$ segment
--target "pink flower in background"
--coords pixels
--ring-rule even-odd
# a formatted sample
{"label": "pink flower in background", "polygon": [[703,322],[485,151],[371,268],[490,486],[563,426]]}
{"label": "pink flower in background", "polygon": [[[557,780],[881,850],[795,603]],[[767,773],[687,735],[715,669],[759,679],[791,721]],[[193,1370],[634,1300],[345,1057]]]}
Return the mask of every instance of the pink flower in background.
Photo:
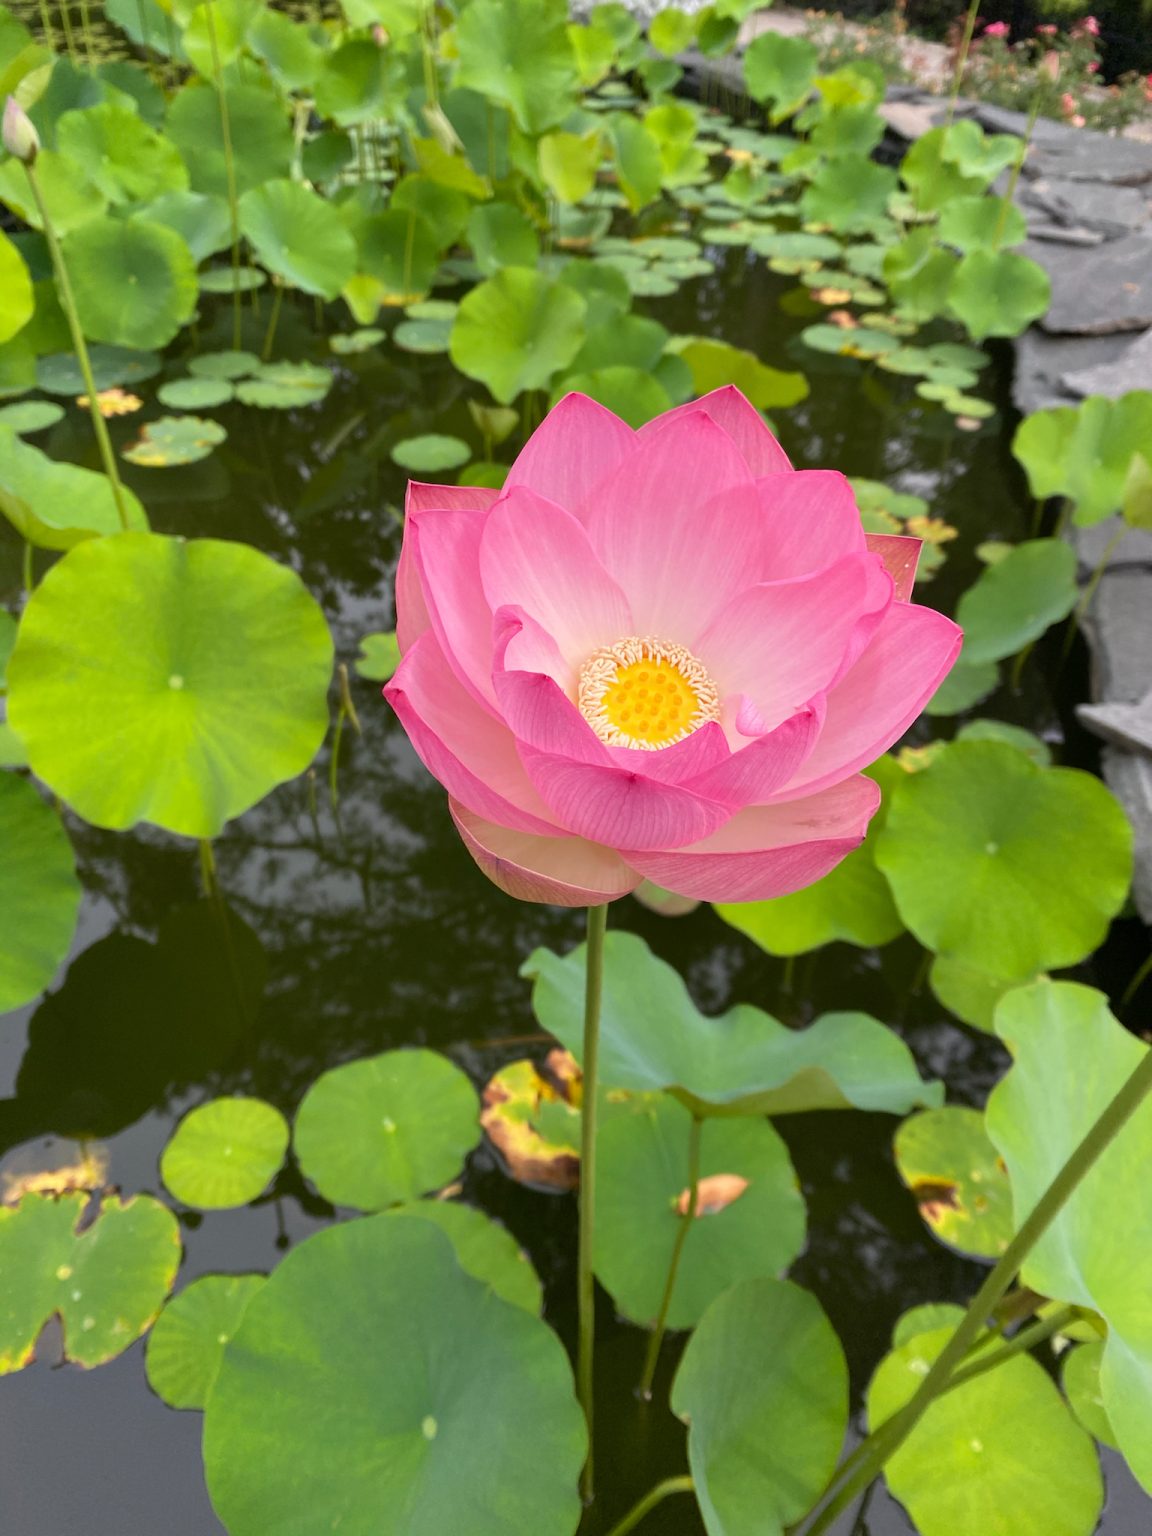
{"label": "pink flower in background", "polygon": [[1073,34],[1086,35],[1095,38],[1100,36],[1100,24],[1094,16],[1089,15],[1078,22],[1071,29]]}
{"label": "pink flower in background", "polygon": [[983,30],[983,35],[987,37],[1000,38],[1008,36],[1010,29],[1008,23],[1001,21],[988,24]]}
{"label": "pink flower in background", "polygon": [[860,843],[880,795],[861,772],[908,728],[954,662],[962,636],[950,619],[909,602],[918,542],[864,534],[849,483],[835,471],[794,471],[758,412],[731,387],[664,414],[637,432],[588,397],[570,394],[550,413],[513,464],[503,491],[411,484],[397,586],[397,632],[404,660],[385,691],[423,762],[448,790],[453,817],[469,851],[497,886],[522,899],[577,905],[603,903],[629,893],[645,877],[682,895],[729,902],[779,896],[819,879]]}
{"label": "pink flower in background", "polygon": [[1055,50],[1047,50],[1043,56],[1038,67],[1039,73],[1054,84],[1059,81],[1061,70],[1061,57],[1059,52]]}
{"label": "pink flower in background", "polygon": [[1050,37],[1056,36],[1058,32],[1058,27],[1054,24],[1041,24],[1034,29],[1037,36]]}

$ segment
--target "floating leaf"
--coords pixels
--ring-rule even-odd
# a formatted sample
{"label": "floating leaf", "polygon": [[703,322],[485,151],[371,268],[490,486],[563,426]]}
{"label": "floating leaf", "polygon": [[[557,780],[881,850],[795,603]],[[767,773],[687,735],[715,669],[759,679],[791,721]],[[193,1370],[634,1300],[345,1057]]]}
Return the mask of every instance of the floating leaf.
{"label": "floating leaf", "polygon": [[226,429],[213,420],[192,416],[161,417],[143,425],[138,440],[121,450],[122,457],[139,466],[153,468],[188,465],[205,458],[227,437]]}
{"label": "floating leaf", "polygon": [[261,270],[251,267],[216,266],[203,269],[198,273],[199,287],[203,292],[213,294],[248,293],[264,287],[267,282],[266,274]]}
{"label": "floating leaf", "polygon": [[417,1201],[393,1207],[387,1214],[392,1218],[421,1220],[437,1227],[451,1240],[460,1268],[491,1288],[501,1299],[539,1316],[543,1298],[542,1285],[528,1257],[505,1228],[474,1207],[454,1201],[434,1199]]}
{"label": "floating leaf", "polygon": [[916,1199],[921,1216],[939,1238],[963,1253],[998,1259],[1014,1233],[1009,1182],[1004,1166],[984,1128],[983,1116],[974,1109],[951,1105],[913,1115],[902,1123],[895,1136],[894,1149],[899,1174]]}
{"label": "floating leaf", "polygon": [[[1043,1368],[1027,1355],[1016,1357],[935,1399],[902,1446],[889,1458],[884,1471],[891,1492],[906,1506],[920,1536],[1091,1536],[1104,1503],[1101,1476],[1092,1442],[1076,1422]],[[868,1391],[869,1425],[874,1429],[905,1405],[954,1331],[948,1328],[918,1335],[884,1358]]]}
{"label": "floating leaf", "polygon": [[585,338],[585,300],[571,288],[525,268],[509,268],[473,288],[460,303],[450,339],[451,360],[464,374],[486,384],[497,401],[509,405],[523,390],[546,387],[553,375],[573,361]]}
{"label": "floating leaf", "polygon": [[408,471],[415,473],[437,473],[456,468],[467,462],[472,455],[468,444],[457,438],[440,434],[427,434],[401,440],[394,444],[390,454],[392,461]]}
{"label": "floating leaf", "polygon": [[672,1388],[672,1408],[689,1426],[688,1450],[695,1491],[708,1536],[780,1536],[815,1503],[835,1468],[848,1424],[848,1372],[843,1350],[817,1299],[788,1281],[758,1278],[736,1283],[709,1306],[685,1350]]}
{"label": "floating leaf", "polygon": [[262,1194],[283,1163],[289,1140],[288,1126],[280,1112],[260,1099],[245,1097],[215,1099],[190,1111],[180,1122],[161,1156],[160,1173],[169,1191],[184,1204],[204,1209],[224,1209],[247,1204]]}
{"label": "floating leaf", "polygon": [[1061,1382],[1070,1407],[1082,1426],[1098,1441],[1114,1450],[1120,1450],[1105,1407],[1100,1381],[1100,1372],[1106,1343],[1101,1340],[1078,1346],[1069,1350],[1064,1358],[1061,1377]]}
{"label": "floating leaf", "polygon": [[16,402],[0,408],[0,426],[9,428],[18,435],[31,435],[53,426],[64,417],[64,409],[51,401],[29,400]]}
{"label": "floating leaf", "polygon": [[306,363],[282,363],[260,365],[253,377],[243,379],[235,385],[236,398],[245,404],[261,408],[280,409],[292,409],[316,403],[323,399],[331,387],[333,376],[329,369]]}
{"label": "floating leaf", "polygon": [[[1148,1232],[1152,1223],[1152,1187],[1145,1176],[1152,1151],[1152,1106],[1145,1100],[1116,1135],[1024,1261],[1021,1280],[1049,1297],[1099,1311],[1109,1327],[1099,1374],[1102,1403],[1125,1458],[1146,1490],[1152,1491],[1152,1320],[1149,1315],[1147,1254],[1132,1247],[1133,1235]],[[989,1098],[986,1128],[1010,1169],[1017,1224],[1022,1222],[1130,1074],[1142,1064],[1148,1049],[1113,1017],[1103,994],[1079,985],[1043,981],[1008,994],[996,1012],[996,1029],[1012,1051],[1014,1065]]]}
{"label": "floating leaf", "polygon": [[0,773],[0,909],[6,914],[0,944],[0,1015],[33,1000],[52,981],[71,944],[80,904],[81,888],[75,874],[72,849],[60,818],[28,780],[7,772]]}
{"label": "floating leaf", "polygon": [[427,1223],[387,1214],[328,1227],[289,1252],[251,1302],[230,1345],[207,1405],[203,1444],[211,1502],[232,1536],[286,1536],[299,1526],[302,1509],[314,1526],[338,1524],[346,1536],[439,1536],[467,1508],[469,1536],[505,1536],[513,1530],[540,1536],[573,1536],[581,1512],[576,1482],[587,1439],[563,1348],[548,1326],[521,1307],[510,1305],[459,1266],[448,1237]]}
{"label": "floating leaf", "polygon": [[[690,1113],[672,1099],[660,1095],[610,1114],[599,1127],[595,1272],[625,1317],[650,1326],[659,1311],[673,1249],[682,1226],[677,1204],[689,1181]],[[785,1145],[765,1119],[704,1122],[700,1158],[701,1177],[736,1175],[748,1181],[743,1194],[720,1211],[692,1223],[685,1240],[667,1324],[674,1329],[694,1327],[714,1299],[741,1279],[779,1275],[803,1248],[805,1227],[804,1204]]]}
{"label": "floating leaf", "polygon": [[552,1051],[540,1071],[532,1061],[512,1062],[495,1074],[484,1089],[481,1123],[512,1177],[527,1186],[553,1190],[575,1189],[579,1176],[580,1116],[580,1070],[567,1052]]}
{"label": "floating leaf", "polygon": [[[89,347],[89,359],[97,390],[145,381],[159,372],[162,365],[160,357],[156,353],[115,346],[98,344]],[[39,358],[36,365],[36,382],[38,387],[47,393],[76,398],[88,387],[75,357],[69,353],[49,355]]]}
{"label": "floating leaf", "polygon": [[170,408],[180,410],[193,410],[211,408],[227,403],[233,398],[233,389],[228,379],[205,377],[173,380],[159,387],[157,395],[161,403]]}
{"label": "floating leaf", "polygon": [[260,360],[256,354],[245,351],[234,351],[226,350],[201,354],[189,360],[188,366],[189,372],[196,376],[216,380],[233,380],[251,375],[260,369]]}
{"label": "floating leaf", "polygon": [[219,1371],[225,1348],[237,1330],[250,1301],[266,1281],[260,1274],[207,1274],[190,1283],[166,1304],[147,1340],[145,1360],[147,1379],[153,1390],[170,1408],[203,1410]]}
{"label": "floating leaf", "polygon": [[[0,425],[0,511],[23,537],[39,549],[68,549],[92,537],[117,532],[122,526],[111,484],[103,474],[53,459],[18,438],[10,426]],[[135,527],[148,527],[144,511],[135,495],[125,488],[121,492],[130,523]]]}
{"label": "floating leaf", "polygon": [[65,239],[64,250],[79,319],[87,337],[125,347],[149,349],[165,346],[193,316],[198,288],[194,257],[182,239],[170,227],[140,219],[126,221],[102,216],[88,221]]}
{"label": "floating leaf", "polygon": [[1013,655],[1041,636],[1051,625],[1070,614],[1078,599],[1075,550],[1061,538],[1043,538],[1020,543],[1000,561],[984,568],[974,585],[962,594],[955,616],[965,633],[964,650],[966,664],[977,664],[997,661]]}
{"label": "floating leaf", "polygon": [[400,653],[395,631],[375,633],[365,636],[360,642],[360,653],[353,665],[358,675],[372,681],[387,682],[400,664]]}
{"label": "floating leaf", "polygon": [[240,543],[131,533],[80,543],[47,573],[25,608],[9,671],[9,713],[39,778],[93,824],[119,830],[145,820],[187,837],[210,838],[279,783],[306,769],[328,728],[327,690],[332,669],[332,644],[323,615],[295,573]]}
{"label": "floating leaf", "polygon": [[97,1216],[77,1231],[88,1206],[88,1194],[79,1192],[55,1198],[27,1194],[16,1207],[0,1206],[0,1266],[5,1276],[5,1306],[0,1315],[0,1374],[20,1370],[32,1360],[41,1330],[55,1314],[61,1319],[65,1357],[84,1367],[96,1367],[120,1354],[152,1324],[173,1282],[181,1257],[179,1229],[172,1211],[144,1194],[123,1202],[113,1198],[102,1198]]}
{"label": "floating leaf", "polygon": [[325,1071],[310,1088],[298,1110],[293,1137],[302,1171],[332,1204],[377,1211],[443,1187],[454,1178],[479,1138],[477,1097],[467,1077],[444,1056],[424,1049],[401,1049]]}
{"label": "floating leaf", "polygon": [[385,339],[385,332],[376,328],[364,328],[351,333],[336,335],[329,338],[330,349],[340,355],[355,355],[371,350]]}
{"label": "floating leaf", "polygon": [[[902,1114],[915,1105],[940,1102],[941,1086],[922,1082],[902,1040],[864,1013],[829,1014],[802,1031],[789,1029],[757,1008],[742,1003],[715,1019],[697,1012],[677,971],[655,957],[638,936],[616,931],[606,937],[600,1071],[606,1086],[638,1092],[672,1088],[701,1115],[783,1113],[815,1108],[851,1106]],[[581,1051],[584,946],[561,958],[541,947],[528,958],[520,973],[533,979],[533,1008],[542,1026],[573,1052]]]}
{"label": "floating leaf", "polygon": [[1000,680],[998,666],[994,663],[968,663],[962,650],[958,660],[925,707],[925,712],[931,716],[945,716],[958,713],[984,700],[997,688]]}
{"label": "floating leaf", "polygon": [[792,406],[807,397],[809,387],[802,373],[779,371],[765,365],[750,352],[707,337],[676,337],[671,348],[691,369],[695,393],[701,395],[728,384],[735,384],[756,407],[765,410]]}

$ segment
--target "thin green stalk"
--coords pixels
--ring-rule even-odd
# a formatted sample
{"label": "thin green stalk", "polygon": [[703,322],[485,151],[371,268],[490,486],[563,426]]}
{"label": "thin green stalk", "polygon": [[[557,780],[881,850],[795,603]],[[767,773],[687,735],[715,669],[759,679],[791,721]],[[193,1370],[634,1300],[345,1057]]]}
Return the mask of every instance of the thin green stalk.
{"label": "thin green stalk", "polygon": [[[996,1368],[1012,1358],[1028,1351],[1069,1326],[1079,1316],[1079,1309],[1074,1306],[1067,1306],[1019,1331],[1010,1339],[996,1348],[983,1347],[970,1361],[955,1372],[948,1382],[947,1392],[956,1389]],[[991,1344],[996,1335],[990,1335],[987,1343]]]}
{"label": "thin green stalk", "polygon": [[59,296],[68,320],[73,346],[85,385],[88,407],[104,469],[109,481],[122,528],[126,530],[130,527],[126,500],[107,427],[99,408],[96,386],[86,342],[79,322],[75,300],[65,261],[40,186],[38,173],[34,161],[24,165],[39,213],[59,291]]}
{"label": "thin green stalk", "polygon": [[1118,545],[1130,530],[1130,525],[1125,521],[1121,521],[1119,528],[1109,541],[1091,575],[1083,593],[1070,618],[1063,651],[1063,657],[1067,656],[1076,631],[1086,615],[1102,578]]}
{"label": "thin green stalk", "polygon": [[60,17],[65,37],[67,50],[71,61],[76,66],[79,62],[74,34],[69,11],[69,0],[63,0],[60,9]]}
{"label": "thin green stalk", "polygon": [[44,35],[44,40],[49,49],[55,52],[56,48],[55,34],[51,21],[50,11],[46,0],[39,0],[39,7],[42,30]]}
{"label": "thin green stalk", "polygon": [[595,1290],[593,1259],[596,1176],[596,1141],[600,1020],[607,905],[588,907],[582,1072],[583,1070],[577,1290],[578,1316],[577,1395],[585,1415],[588,1434],[588,1454],[581,1476],[581,1492],[586,1504],[592,1501],[594,1485],[593,1428],[593,1371],[595,1315]]}
{"label": "thin green stalk", "polygon": [[638,1394],[644,1400],[651,1400],[653,1381],[664,1336],[682,1254],[689,1233],[696,1218],[699,1200],[700,1157],[703,1122],[699,1116],[694,1115],[690,1126],[688,1158],[688,1201],[679,1226],[671,1256],[664,1290],[655,1326],[650,1338]]}
{"label": "thin green stalk", "polygon": [[88,0],[80,0],[81,30],[89,70],[95,68],[95,63],[88,5]]}
{"label": "thin green stalk", "polygon": [[982,1285],[950,1340],[931,1366],[913,1398],[899,1416],[878,1431],[874,1452],[845,1480],[839,1477],[840,1488],[807,1529],[806,1536],[823,1536],[838,1517],[874,1479],[957,1372],[989,1315],[1008,1291],[1019,1268],[1093,1166],[1152,1090],[1152,1051],[1147,1053],[1075,1148],[1029,1214]]}
{"label": "thin green stalk", "polygon": [[1031,105],[1024,133],[1010,175],[1008,186],[1002,200],[992,247],[998,250],[1005,234],[1009,211],[1012,206],[1015,192],[1034,132],[1041,105],[1041,93],[1037,90]]}
{"label": "thin green stalk", "polygon": [[338,816],[339,812],[339,802],[338,779],[340,751],[345,720],[347,716],[342,704],[338,711],[334,729],[333,741],[329,765],[329,781],[330,801],[333,812]]}
{"label": "thin green stalk", "polygon": [[269,321],[261,351],[262,361],[266,363],[270,361],[284,293],[284,284],[279,279],[273,278],[275,289]]}
{"label": "thin green stalk", "polygon": [[1133,976],[1120,1000],[1119,1007],[1122,1010],[1131,1002],[1142,985],[1152,973],[1152,954],[1150,954]]}
{"label": "thin green stalk", "polygon": [[959,52],[950,95],[945,126],[951,126],[954,116],[980,7],[980,0],[970,0],[963,36]]}
{"label": "thin green stalk", "polygon": [[678,1493],[691,1493],[694,1488],[693,1478],[686,1475],[666,1479],[651,1489],[616,1526],[611,1529],[607,1536],[627,1536],[644,1518],[648,1513],[669,1496]]}
{"label": "thin green stalk", "polygon": [[220,895],[218,876],[211,840],[199,839],[198,846],[202,891],[206,898],[218,899]]}
{"label": "thin green stalk", "polygon": [[211,55],[214,81],[217,90],[230,217],[231,259],[233,278],[233,348],[239,350],[241,338],[241,296],[239,282],[240,258],[240,237],[237,184],[232,144],[229,112],[222,70],[214,8],[215,0],[209,0],[204,8]]}

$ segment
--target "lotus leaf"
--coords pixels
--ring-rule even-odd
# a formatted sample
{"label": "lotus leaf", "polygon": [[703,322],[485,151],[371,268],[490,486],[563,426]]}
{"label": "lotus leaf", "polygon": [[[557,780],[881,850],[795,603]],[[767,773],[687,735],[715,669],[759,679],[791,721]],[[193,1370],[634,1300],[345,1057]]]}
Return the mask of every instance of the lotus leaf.
{"label": "lotus leaf", "polygon": [[147,349],[165,346],[194,314],[198,287],[194,259],[183,239],[167,226],[142,219],[124,221],[104,216],[92,219],[71,233],[63,243],[79,319],[87,337],[125,347]]}
{"label": "lotus leaf", "polygon": [[264,1285],[265,1276],[257,1274],[207,1274],[190,1283],[167,1303],[152,1329],[146,1345],[146,1369],[149,1385],[168,1406],[177,1409],[203,1409],[220,1369],[226,1346],[234,1335],[254,1294]]}
{"label": "lotus leaf", "polygon": [[964,253],[979,249],[990,251],[1019,244],[1027,237],[1026,221],[1015,205],[990,196],[958,198],[942,208],[937,231],[941,239]]}
{"label": "lotus leaf", "polygon": [[563,0],[470,0],[461,13],[457,27],[459,60],[456,78],[458,85],[469,87],[508,107],[521,130],[534,135],[562,121],[573,105],[576,80],[576,58],[568,32],[568,9]]}
{"label": "lotus leaf", "polygon": [[412,473],[437,473],[456,468],[467,462],[472,454],[468,444],[457,438],[440,434],[428,434],[401,440],[394,444],[390,454],[391,460]]}
{"label": "lotus leaf", "polygon": [[0,426],[9,428],[20,436],[34,434],[54,425],[64,417],[64,409],[53,402],[41,400],[29,400],[16,402],[0,408]]}
{"label": "lotus leaf", "polygon": [[[9,713],[38,776],[89,822],[118,830],[145,820],[191,838],[214,838],[228,820],[307,767],[327,730],[332,644],[323,615],[296,575],[251,547],[212,540],[190,541],[133,532],[80,543],[50,570],[27,603],[9,671]],[[106,771],[112,755],[119,765],[116,775]]]}
{"label": "lotus leaf", "polygon": [[819,60],[819,50],[808,39],[769,32],[754,39],[745,50],[743,61],[745,80],[749,95],[758,102],[771,103],[770,120],[774,125],[794,114],[806,101],[813,89]]}
{"label": "lotus leaf", "polygon": [[251,1300],[225,1356],[207,1405],[204,1448],[209,1493],[231,1536],[284,1536],[298,1525],[301,1510],[328,1527],[335,1518],[348,1536],[443,1536],[466,1506],[471,1536],[505,1536],[508,1531],[532,1531],[535,1536],[573,1536],[581,1512],[576,1483],[587,1441],[565,1353],[550,1328],[522,1307],[510,1305],[459,1265],[449,1238],[426,1222],[386,1214],[327,1228],[292,1250]]}
{"label": "lotus leaf", "polygon": [[[233,389],[229,380],[207,377],[194,377],[170,381],[158,388],[157,397],[163,405],[175,410],[193,410],[211,408],[227,403],[233,398]],[[155,434],[149,431],[149,436],[154,438]]]}
{"label": "lotus leaf", "polygon": [[289,1141],[289,1127],[280,1112],[260,1099],[244,1097],[214,1099],[191,1110],[180,1122],[161,1156],[161,1175],[168,1190],[182,1203],[203,1209],[224,1209],[247,1204],[261,1194],[282,1165]]}
{"label": "lotus leaf", "polygon": [[403,85],[397,59],[392,50],[379,47],[372,38],[351,38],[340,44],[324,59],[322,68],[315,80],[315,97],[318,112],[342,127],[359,124],[387,115],[399,100]]}
{"label": "lotus leaf", "polygon": [[148,125],[133,108],[108,101],[84,110],[65,112],[57,126],[57,150],[111,203],[129,205],[188,189],[188,173],[176,145]]}
{"label": "lotus leaf", "polygon": [[615,113],[610,119],[610,132],[618,180],[631,208],[635,212],[651,203],[659,193],[662,175],[662,163],[659,142],[645,125],[629,114]]}
{"label": "lotus leaf", "polygon": [[1100,1373],[1106,1342],[1099,1340],[1070,1349],[1064,1357],[1061,1382],[1070,1406],[1083,1427],[1098,1441],[1114,1450],[1120,1450],[1107,1415],[1100,1383]]}
{"label": "lotus leaf", "polygon": [[571,288],[525,268],[509,268],[473,288],[460,303],[450,340],[451,361],[465,374],[486,384],[497,401],[508,405],[525,389],[545,387],[557,372],[571,363],[584,342],[586,305],[582,297]]}
{"label": "lotus leaf", "polygon": [[569,391],[580,392],[601,403],[636,429],[671,408],[673,401],[659,380],[641,369],[630,365],[612,365],[586,371],[575,371],[564,376],[553,390],[553,403]]}
{"label": "lotus leaf", "polygon": [[34,313],[35,303],[32,281],[27,267],[18,250],[6,234],[0,231],[0,343],[6,342],[26,326]]}
{"label": "lotus leaf", "polygon": [[1066,542],[1055,537],[1028,541],[1013,548],[1002,561],[984,568],[975,584],[962,595],[955,615],[965,632],[965,661],[975,664],[998,661],[1014,654],[1072,611],[1078,597],[1075,553]]}
{"label": "lotus leaf", "polygon": [[240,228],[252,245],[258,260],[284,281],[306,292],[335,299],[356,269],[356,245],[348,231],[332,217],[330,207],[316,194],[301,183],[275,179],[245,193],[239,201]]}
{"label": "lotus leaf", "polygon": [[[0,774],[0,906],[6,915],[0,947],[0,1015],[31,1001],[51,983],[72,942],[82,893],[75,873],[72,849],[60,818],[27,780],[5,771]],[[5,649],[16,634],[15,624],[6,624]],[[5,665],[0,660],[0,677]]]}
{"label": "lotus leaf", "polygon": [[244,351],[220,351],[201,354],[189,360],[188,369],[193,375],[210,379],[234,380],[255,374],[260,368],[260,360],[256,354]]}
{"label": "lotus leaf", "polygon": [[1010,1188],[1005,1168],[986,1132],[982,1114],[968,1107],[950,1106],[926,1110],[903,1121],[893,1143],[899,1174],[914,1196],[923,1220],[941,1240],[963,1253],[998,1259],[1014,1233]]}
{"label": "lotus leaf", "polygon": [[1135,459],[1152,439],[1152,391],[1133,391],[1115,400],[1099,396],[1088,397],[1078,408],[1066,407],[1036,412],[1019,424],[1013,443],[1013,453],[1026,470],[1032,492],[1037,497],[1067,495],[1075,504],[1074,521],[1089,526],[1123,507]]}
{"label": "lotus leaf", "polygon": [[[52,459],[33,446],[19,441],[12,426],[0,424],[0,511],[23,537],[38,548],[64,550],[95,536],[117,532],[122,526],[110,483],[102,474]],[[137,498],[125,488],[122,492],[132,527],[147,528],[147,519]]]}
{"label": "lotus leaf", "polygon": [[468,241],[481,272],[490,278],[509,266],[531,268],[536,266],[540,255],[540,244],[534,225],[520,209],[512,204],[496,201],[476,207],[468,220]]}
{"label": "lotus leaf", "polygon": [[231,224],[229,207],[225,198],[216,195],[183,190],[167,192],[133,211],[133,215],[171,228],[185,241],[197,262],[228,248],[231,241]]}
{"label": "lotus leaf", "polygon": [[983,339],[989,336],[1016,336],[1047,311],[1051,296],[1051,282],[1045,269],[1031,259],[1013,252],[972,249],[962,258],[951,280],[948,292],[948,304],[951,311],[965,326],[974,339]]}
{"label": "lotus leaf", "polygon": [[210,454],[227,436],[225,429],[213,420],[190,416],[161,417],[143,425],[138,440],[122,450],[122,457],[137,465],[152,468],[181,466],[197,462]]}
{"label": "lotus leaf", "polygon": [[[54,229],[58,236],[70,234],[89,220],[103,214],[107,200],[76,165],[58,152],[47,149],[38,154],[36,164],[37,181]],[[9,158],[0,167],[0,202],[6,205],[25,223],[35,230],[43,229],[41,216],[24,167],[19,161]]]}
{"label": "lotus leaf", "polygon": [[240,380],[235,387],[236,396],[242,403],[262,408],[291,409],[315,403],[323,399],[332,385],[332,374],[328,369],[308,363],[281,362],[274,364],[262,364],[256,370],[253,377]]}
{"label": "lotus leaf", "polygon": [[248,29],[248,45],[267,65],[274,78],[289,91],[310,88],[318,79],[323,64],[326,40],[322,29],[306,25],[268,7],[261,7]]}
{"label": "lotus leaf", "polygon": [[539,1315],[543,1299],[541,1282],[528,1257],[505,1228],[476,1208],[453,1200],[418,1200],[394,1207],[386,1214],[394,1219],[423,1221],[439,1228],[451,1241],[458,1263],[463,1271],[491,1288],[498,1297],[532,1314]]}
{"label": "lotus leaf", "polygon": [[824,162],[800,197],[801,212],[805,220],[826,225],[840,232],[870,231],[887,220],[887,202],[897,185],[897,174],[887,167],[878,165],[863,154],[843,154]]}
{"label": "lotus leaf", "polygon": [[[291,126],[277,97],[269,90],[252,84],[228,85],[227,104],[237,190],[241,194],[266,182],[289,174],[293,148]],[[188,167],[191,190],[228,197],[228,179],[222,133],[219,97],[214,87],[202,82],[193,82],[182,87],[170,101],[166,128]]]}

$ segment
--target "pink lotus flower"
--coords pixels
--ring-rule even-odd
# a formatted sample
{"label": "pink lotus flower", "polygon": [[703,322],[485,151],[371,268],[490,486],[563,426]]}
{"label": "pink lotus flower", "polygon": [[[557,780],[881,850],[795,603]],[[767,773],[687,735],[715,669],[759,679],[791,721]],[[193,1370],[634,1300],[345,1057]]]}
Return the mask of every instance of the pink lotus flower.
{"label": "pink lotus flower", "polygon": [[1037,36],[1050,37],[1056,36],[1058,32],[1058,27],[1054,24],[1041,24],[1034,29]]}
{"label": "pink lotus flower", "polygon": [[1005,22],[999,21],[988,24],[983,30],[983,35],[987,37],[1000,38],[1009,36],[1010,26]]}
{"label": "pink lotus flower", "polygon": [[776,897],[820,879],[860,842],[880,797],[876,783],[859,773],[907,729],[954,662],[962,636],[950,619],[909,602],[918,541],[865,535],[848,481],[832,471],[795,471],[758,413],[731,387],[664,414],[637,432],[588,397],[570,394],[550,413],[513,464],[503,491],[411,484],[397,586],[397,629],[403,662],[385,691],[423,762],[447,789],[456,826],[477,863],[504,891],[523,899],[570,905],[602,904],[630,892],[644,877],[685,896],[731,901]]}
{"label": "pink lotus flower", "polygon": [[1094,16],[1089,15],[1074,26],[1072,30],[1095,38],[1100,36],[1100,24]]}

